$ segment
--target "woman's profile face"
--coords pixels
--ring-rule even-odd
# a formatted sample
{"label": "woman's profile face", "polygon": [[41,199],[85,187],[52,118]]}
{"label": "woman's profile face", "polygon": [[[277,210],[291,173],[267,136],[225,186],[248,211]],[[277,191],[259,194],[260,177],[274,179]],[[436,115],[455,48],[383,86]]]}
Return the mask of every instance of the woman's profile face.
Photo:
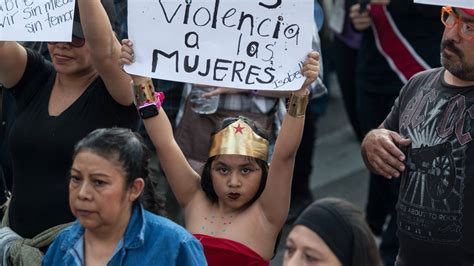
{"label": "woman's profile face", "polygon": [[262,176],[262,169],[260,168],[255,160],[249,157],[240,155],[220,155],[211,163],[211,176],[214,190],[219,199],[219,203],[232,211],[240,208],[250,201],[255,195],[259,189]]}
{"label": "woman's profile face", "polygon": [[141,191],[136,191],[134,188],[126,189],[125,180],[125,172],[116,160],[111,161],[92,152],[88,151],[81,151],[75,156],[71,170],[71,178],[69,184],[69,202],[71,210],[75,217],[78,218],[83,228],[91,230],[112,229],[119,225],[128,224],[132,204],[138,197]]}
{"label": "woman's profile face", "polygon": [[289,234],[286,240],[286,245],[283,264],[285,266],[307,266],[311,265],[324,266],[342,266],[342,264],[339,260],[317,233],[302,225],[296,225]]}

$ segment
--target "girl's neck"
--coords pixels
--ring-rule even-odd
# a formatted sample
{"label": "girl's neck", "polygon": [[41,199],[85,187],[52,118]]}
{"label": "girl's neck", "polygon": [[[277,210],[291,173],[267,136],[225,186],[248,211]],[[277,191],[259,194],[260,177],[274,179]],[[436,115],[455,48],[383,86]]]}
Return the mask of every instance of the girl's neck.
{"label": "girl's neck", "polygon": [[238,209],[229,208],[229,207],[219,203],[217,203],[213,209],[212,212],[219,216],[231,216],[235,217],[239,215],[240,213],[244,212],[247,206],[244,206]]}

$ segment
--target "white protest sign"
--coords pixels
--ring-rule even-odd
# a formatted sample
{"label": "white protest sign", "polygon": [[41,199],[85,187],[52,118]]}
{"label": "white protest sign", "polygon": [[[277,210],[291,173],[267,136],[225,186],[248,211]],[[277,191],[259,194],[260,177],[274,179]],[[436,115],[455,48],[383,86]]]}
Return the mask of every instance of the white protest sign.
{"label": "white protest sign", "polygon": [[288,1],[274,0],[192,0],[192,4],[186,4],[185,0],[128,0],[128,16],[129,37],[134,42],[135,63],[126,67],[128,73],[168,80],[236,88],[270,90],[298,90],[305,80],[300,71],[302,64],[311,50],[312,35],[314,31],[313,0],[294,0]]}
{"label": "white protest sign", "polygon": [[448,6],[464,8],[469,8],[474,9],[474,0],[416,0],[413,2],[423,4],[428,4],[442,6]]}
{"label": "white protest sign", "polygon": [[11,41],[71,41],[72,26],[74,14],[75,0],[0,0],[0,40]]}

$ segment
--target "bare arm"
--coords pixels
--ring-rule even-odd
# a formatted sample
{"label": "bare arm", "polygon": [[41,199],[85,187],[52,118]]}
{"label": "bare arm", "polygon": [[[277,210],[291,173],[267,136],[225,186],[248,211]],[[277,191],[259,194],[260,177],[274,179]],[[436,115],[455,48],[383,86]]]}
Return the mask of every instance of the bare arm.
{"label": "bare arm", "polygon": [[161,109],[159,115],[148,119],[144,119],[144,124],[151,140],[156,148],[159,160],[172,190],[178,202],[182,208],[186,208],[188,204],[194,197],[198,191],[201,191],[200,186],[200,177],[191,167],[187,161],[183,153],[176,142],[174,138],[171,125],[167,116],[163,109]]}
{"label": "bare arm", "polygon": [[[280,227],[285,222],[288,212],[290,200],[290,190],[296,153],[301,141],[304,125],[304,117],[298,118],[292,116],[286,113],[280,132],[276,141],[275,147],[270,166],[266,187],[258,201],[260,203],[265,215],[269,222]],[[309,56],[304,65],[302,72],[306,76],[306,80],[301,89],[295,92],[294,96],[309,94],[308,87],[318,77],[320,68],[319,65],[319,53],[313,52]]]}
{"label": "bare arm", "polygon": [[[173,134],[172,127],[166,114],[162,108],[158,115],[144,120],[144,124],[148,134],[156,149],[159,159],[171,188],[181,207],[186,208],[189,203],[199,191],[203,191],[200,188],[200,176],[192,169],[175,140]],[[122,64],[130,64],[134,61],[132,43],[128,40],[122,40],[123,46],[120,60]],[[132,76],[134,84],[144,84],[149,78],[137,76]]]}
{"label": "bare arm", "polygon": [[15,42],[0,42],[0,83],[6,88],[10,88],[14,86],[19,82],[23,75],[26,68],[27,62],[27,56],[26,49],[17,43]]}
{"label": "bare arm", "polygon": [[371,131],[366,135],[361,145],[361,153],[365,164],[370,171],[388,178],[399,177],[401,172],[405,170],[405,163],[404,165],[405,156],[399,148],[399,145],[406,146],[410,144],[412,140],[402,138],[397,132],[391,131],[384,128],[382,124],[378,128]]}
{"label": "bare arm", "polygon": [[100,0],[78,0],[81,20],[81,24],[83,28],[85,38],[88,45],[94,66],[105,83],[108,90],[114,100],[123,105],[128,106],[133,103],[133,97],[130,91],[130,76],[123,71],[118,63],[119,62],[121,45],[114,34],[105,10],[102,5]]}

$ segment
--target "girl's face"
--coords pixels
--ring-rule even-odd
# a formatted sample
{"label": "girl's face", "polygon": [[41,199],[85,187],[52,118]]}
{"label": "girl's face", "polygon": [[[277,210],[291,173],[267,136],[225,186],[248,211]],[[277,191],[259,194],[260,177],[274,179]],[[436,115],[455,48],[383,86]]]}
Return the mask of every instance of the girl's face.
{"label": "girl's face", "polygon": [[296,225],[291,231],[286,240],[286,247],[283,265],[286,266],[307,266],[311,265],[324,266],[342,266],[342,264],[332,251],[320,237],[319,235],[305,226],[301,225]]}
{"label": "girl's face", "polygon": [[71,170],[71,179],[69,185],[69,202],[72,213],[78,218],[82,226],[87,230],[92,230],[113,229],[123,224],[127,225],[130,216],[132,204],[139,196],[143,188],[143,179],[139,178],[135,180],[131,188],[126,189],[125,180],[125,172],[116,162],[112,162],[92,152],[86,151],[80,151],[75,158]]}
{"label": "girl's face", "polygon": [[251,200],[252,200],[259,188],[262,174],[262,170],[258,165],[254,159],[246,156],[238,155],[220,155],[211,163],[211,176],[214,190],[219,199],[219,205],[229,209],[231,211],[239,209]]}

